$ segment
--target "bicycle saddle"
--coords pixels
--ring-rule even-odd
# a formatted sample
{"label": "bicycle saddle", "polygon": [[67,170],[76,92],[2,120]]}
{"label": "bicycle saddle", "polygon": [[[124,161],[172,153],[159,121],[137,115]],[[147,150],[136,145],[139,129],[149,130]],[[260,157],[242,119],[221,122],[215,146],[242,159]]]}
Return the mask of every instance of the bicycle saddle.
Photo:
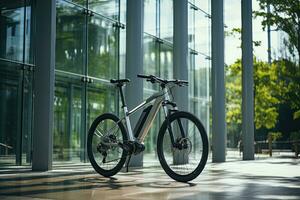
{"label": "bicycle saddle", "polygon": [[110,83],[116,84],[114,83],[121,84],[126,82],[130,82],[130,79],[112,79],[111,78]]}

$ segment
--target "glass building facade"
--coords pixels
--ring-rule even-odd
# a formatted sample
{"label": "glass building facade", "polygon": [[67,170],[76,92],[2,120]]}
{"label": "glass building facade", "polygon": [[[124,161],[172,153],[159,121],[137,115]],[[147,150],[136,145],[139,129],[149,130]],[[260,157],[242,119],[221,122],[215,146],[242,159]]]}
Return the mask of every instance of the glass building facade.
{"label": "glass building facade", "polygon": [[[94,119],[102,113],[107,112],[119,113],[120,108],[119,93],[108,81],[112,78],[120,78],[125,77],[126,33],[126,0],[56,0],[56,45],[54,111],[53,146],[53,161],[62,162],[86,162],[86,141],[87,131]],[[34,89],[33,82],[35,65],[34,60],[34,8],[34,1],[5,1],[0,2],[0,72],[1,76],[0,123],[0,165],[17,165],[30,164],[31,160],[33,109],[33,97]],[[210,70],[211,66],[210,37],[210,0],[194,0],[188,2],[188,41],[189,53],[188,58],[189,92],[189,111],[198,116],[206,128],[208,133],[210,132]],[[165,78],[173,78],[173,0],[144,0],[144,73],[156,75]],[[146,148],[145,153],[156,154],[156,138],[163,116],[160,114],[145,142]],[[144,86],[144,99],[160,88],[145,81]]]}
{"label": "glass building facade", "polygon": [[33,72],[35,67],[33,50],[34,48],[33,34],[34,20],[32,20],[34,14],[30,0],[22,1],[10,1],[6,0],[0,2],[0,166],[5,165],[23,165],[30,164],[31,160],[31,153],[33,106]]}

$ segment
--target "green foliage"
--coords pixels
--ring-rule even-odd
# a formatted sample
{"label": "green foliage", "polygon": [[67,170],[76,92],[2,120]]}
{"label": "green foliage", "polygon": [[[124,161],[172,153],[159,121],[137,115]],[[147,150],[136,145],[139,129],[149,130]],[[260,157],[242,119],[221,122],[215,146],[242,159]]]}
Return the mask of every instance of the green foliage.
{"label": "green foliage", "polygon": [[272,140],[270,141],[275,141],[281,138],[282,137],[282,133],[280,132],[269,132],[268,137],[270,139]]}
{"label": "green foliage", "polygon": [[[264,128],[271,129],[275,127],[279,113],[278,112],[279,104],[285,104],[291,107],[294,112],[294,119],[300,118],[300,73],[299,66],[291,61],[283,60],[275,61],[271,64],[255,60],[254,58],[254,87],[255,109],[255,121],[256,129]],[[300,0],[288,0],[284,1],[280,0],[259,0],[261,10],[253,12],[256,17],[263,17],[262,25],[264,29],[269,25],[287,33],[288,37],[283,41],[292,56],[298,55],[300,59]],[[241,127],[241,121],[242,117],[241,112],[242,85],[241,78],[241,60],[237,60],[234,64],[226,67],[226,87],[227,113],[226,120],[229,125],[228,130],[229,133],[236,133]],[[230,31],[226,32],[226,36],[236,37],[241,40],[241,28],[235,28]],[[253,46],[259,46],[261,42],[257,41],[253,41]],[[267,12],[267,7],[268,3],[272,9],[270,13]]]}
{"label": "green foliage", "polygon": [[300,110],[299,110],[295,112],[294,113],[293,118],[295,119],[299,119],[300,117]]}
{"label": "green foliage", "polygon": [[[284,42],[288,48],[291,55],[295,56],[295,47],[298,52],[298,55],[300,55],[300,1],[298,0],[259,0],[259,3],[261,10],[254,12],[255,16],[259,16],[263,18],[262,24],[264,29],[268,26],[274,26],[278,29],[284,31],[290,37],[286,40]],[[267,9],[269,3],[271,10],[268,14]]]}
{"label": "green foliage", "polygon": [[[255,106],[255,124],[257,129],[261,128],[265,128],[270,129],[275,127],[277,121],[278,113],[278,105],[280,102],[279,97],[282,92],[282,88],[283,84],[278,80],[278,73],[276,64],[271,64],[254,59],[254,82],[255,86],[254,90]],[[240,125],[242,123],[241,106],[242,93],[241,72],[242,74],[241,65],[241,60],[237,60],[234,64],[231,65],[226,68],[226,76],[227,82],[226,86],[227,114],[226,119],[227,123],[236,124]]]}
{"label": "green foliage", "polygon": [[[229,36],[237,38],[236,37],[241,41],[241,37],[242,29],[240,28],[234,28],[230,31],[226,31],[225,34],[226,37],[230,37]],[[253,45],[256,47],[261,46],[261,43],[263,42],[259,41],[252,41]],[[240,46],[237,48],[241,48],[241,43]]]}
{"label": "green foliage", "polygon": [[300,118],[300,73],[299,69],[296,65],[296,64],[291,62],[291,61],[286,60],[276,61],[277,68],[279,71],[279,76],[283,91],[282,96],[282,101],[290,106],[294,111],[294,119]]}
{"label": "green foliage", "polygon": [[[118,74],[118,58],[117,51],[118,47],[116,27],[112,27],[112,22],[98,16],[89,17],[87,23],[85,18],[80,9],[72,9],[60,2],[57,7],[56,40],[56,69],[79,74],[85,74],[86,69],[89,76],[104,79],[117,78]],[[88,34],[86,36],[86,30]],[[79,3],[82,2],[78,0]]]}
{"label": "green foliage", "polygon": [[293,141],[300,140],[300,131],[294,131],[296,132],[292,132],[290,135],[290,140]]}
{"label": "green foliage", "polygon": [[241,118],[242,120],[241,111],[241,99],[242,95],[241,74],[241,60],[239,59],[233,64],[227,67],[226,68],[226,96],[227,108],[226,122],[240,125],[242,123]]}
{"label": "green foliage", "polygon": [[284,92],[283,84],[278,78],[278,69],[276,64],[270,64],[260,61],[256,61],[254,58],[254,82],[255,86],[254,90],[255,100],[255,124],[257,129],[264,127],[268,129],[275,127],[277,121],[278,113],[278,106],[280,103],[280,97]]}

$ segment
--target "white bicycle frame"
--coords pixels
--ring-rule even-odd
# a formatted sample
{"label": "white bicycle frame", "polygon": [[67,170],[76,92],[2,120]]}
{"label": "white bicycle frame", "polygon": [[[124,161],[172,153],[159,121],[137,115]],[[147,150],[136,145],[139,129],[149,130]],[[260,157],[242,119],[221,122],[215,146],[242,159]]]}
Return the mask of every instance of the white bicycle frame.
{"label": "white bicycle frame", "polygon": [[[169,100],[169,96],[168,91],[173,85],[172,83],[168,84],[163,88],[164,89],[152,95],[144,101],[139,105],[134,108],[130,111],[129,112],[126,104],[123,108],[124,113],[124,117],[119,121],[121,121],[125,118],[126,125],[127,129],[128,139],[129,141],[133,141],[137,140],[138,142],[143,143],[144,140],[149,131],[150,127],[151,127],[156,116],[158,112],[162,105],[163,101],[168,100]],[[134,113],[138,110],[152,103],[153,102],[152,107],[146,119],[145,123],[144,123],[140,132],[138,136],[138,138],[135,138],[131,127],[131,123],[129,117],[130,115]],[[165,115],[167,116],[168,112],[168,110],[167,106],[163,106]],[[175,109],[177,109],[176,106]]]}

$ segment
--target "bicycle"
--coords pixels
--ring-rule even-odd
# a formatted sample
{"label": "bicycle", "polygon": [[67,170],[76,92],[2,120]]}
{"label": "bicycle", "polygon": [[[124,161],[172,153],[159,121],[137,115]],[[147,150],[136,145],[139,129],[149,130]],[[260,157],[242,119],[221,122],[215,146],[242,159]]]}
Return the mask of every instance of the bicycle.
{"label": "bicycle", "polygon": [[[165,115],[165,119],[160,128],[157,139],[157,153],[161,166],[168,175],[175,180],[181,182],[187,182],[193,180],[201,173],[205,166],[208,156],[208,138],[204,127],[198,118],[189,112],[179,111],[175,102],[170,101],[170,93],[172,96],[172,89],[177,86],[187,86],[189,82],[182,80],[165,80],[152,75],[136,75],[140,78],[143,78],[154,84],[156,83],[160,85],[161,90],[152,95],[136,107],[129,111],[126,104],[122,89],[125,84],[131,81],[128,79],[118,79],[120,80],[111,79],[110,82],[118,87],[120,94],[124,117],[120,118],[114,114],[110,113],[106,113],[99,116],[94,120],[88,132],[87,147],[87,151],[89,159],[95,171],[104,176],[109,177],[114,175],[120,171],[126,162],[127,171],[131,156],[136,155],[144,151],[145,147],[143,142],[157,114],[162,106]],[[132,130],[129,116],[144,107],[144,109],[133,131]],[[125,121],[125,127],[122,121]]]}

